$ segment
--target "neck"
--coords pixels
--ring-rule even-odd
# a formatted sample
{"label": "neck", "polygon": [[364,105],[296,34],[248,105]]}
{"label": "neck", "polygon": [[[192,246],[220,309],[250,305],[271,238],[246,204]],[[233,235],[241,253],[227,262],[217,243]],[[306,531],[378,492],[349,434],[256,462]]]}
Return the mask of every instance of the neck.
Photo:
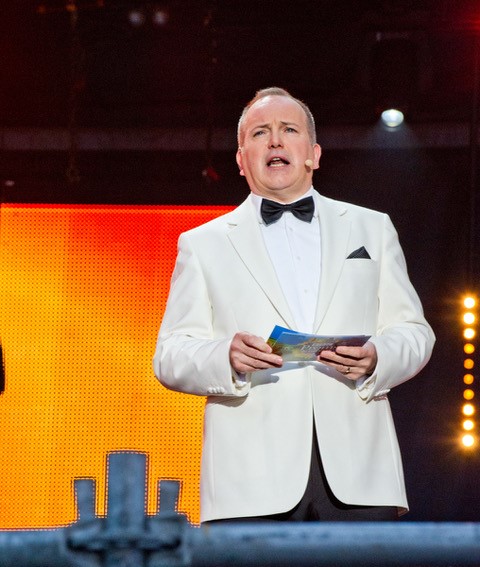
{"label": "neck", "polygon": [[310,189],[311,185],[302,191],[289,192],[271,191],[264,191],[260,192],[252,190],[252,193],[258,196],[258,197],[267,199],[278,202],[284,204],[292,203],[306,196]]}

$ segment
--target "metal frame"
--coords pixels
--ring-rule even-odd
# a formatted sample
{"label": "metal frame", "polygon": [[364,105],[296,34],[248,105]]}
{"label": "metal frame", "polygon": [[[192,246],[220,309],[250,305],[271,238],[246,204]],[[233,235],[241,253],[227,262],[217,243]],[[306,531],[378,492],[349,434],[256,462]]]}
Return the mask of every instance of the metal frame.
{"label": "metal frame", "polygon": [[184,515],[176,512],[180,483],[173,481],[161,481],[159,494],[161,505],[158,514],[146,515],[146,454],[131,452],[109,453],[107,472],[108,479],[107,516],[95,517],[95,488],[93,480],[81,479],[75,481],[78,521],[68,527],[50,530],[10,531],[0,532],[0,567],[232,567],[237,566],[250,567],[273,566],[277,567],[366,566],[455,566],[480,565],[480,523],[314,523],[216,524],[199,528],[192,526]]}

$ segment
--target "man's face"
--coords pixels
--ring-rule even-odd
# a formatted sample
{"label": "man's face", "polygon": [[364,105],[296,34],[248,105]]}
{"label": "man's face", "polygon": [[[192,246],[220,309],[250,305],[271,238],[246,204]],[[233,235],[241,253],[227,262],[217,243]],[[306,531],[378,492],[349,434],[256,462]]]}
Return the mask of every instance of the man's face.
{"label": "man's face", "polygon": [[[240,168],[240,174],[245,176],[250,188],[253,193],[282,202],[290,202],[301,196],[311,187],[313,170],[318,168],[321,151],[319,144],[312,145],[308,132],[306,115],[298,103],[286,96],[269,96],[257,101],[248,111],[243,122],[243,142],[237,153],[237,162]],[[307,159],[312,161],[312,167],[304,165]]]}

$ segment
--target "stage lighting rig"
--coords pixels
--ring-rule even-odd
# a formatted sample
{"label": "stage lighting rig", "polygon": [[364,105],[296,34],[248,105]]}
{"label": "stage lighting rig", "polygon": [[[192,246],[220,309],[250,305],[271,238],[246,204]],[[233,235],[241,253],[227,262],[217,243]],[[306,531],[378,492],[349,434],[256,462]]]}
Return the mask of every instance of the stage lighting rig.
{"label": "stage lighting rig", "polygon": [[155,28],[164,28],[168,23],[170,18],[170,14],[167,7],[157,3],[145,2],[147,3],[137,3],[128,10],[127,18],[131,26],[136,28],[140,28],[146,25],[150,25]]}
{"label": "stage lighting rig", "polygon": [[476,447],[477,443],[476,423],[475,419],[476,407],[474,400],[475,396],[474,384],[475,386],[475,360],[474,356],[476,351],[477,321],[478,317],[477,310],[478,299],[472,294],[468,294],[463,298],[461,315],[464,357],[463,365],[464,369],[463,382],[463,400],[461,422],[461,445],[466,449],[472,449]]}

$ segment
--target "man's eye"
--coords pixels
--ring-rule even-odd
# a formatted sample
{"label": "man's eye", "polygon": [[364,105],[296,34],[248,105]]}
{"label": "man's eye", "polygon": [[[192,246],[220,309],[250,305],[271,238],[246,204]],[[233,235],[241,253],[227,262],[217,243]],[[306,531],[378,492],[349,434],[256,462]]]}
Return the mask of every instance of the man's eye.
{"label": "man's eye", "polygon": [[255,132],[254,131],[253,137],[257,137],[264,134],[265,132],[264,130],[260,130]]}
{"label": "man's eye", "polygon": [[295,133],[298,131],[295,128],[291,127],[286,127],[285,130],[286,132],[291,133]]}

